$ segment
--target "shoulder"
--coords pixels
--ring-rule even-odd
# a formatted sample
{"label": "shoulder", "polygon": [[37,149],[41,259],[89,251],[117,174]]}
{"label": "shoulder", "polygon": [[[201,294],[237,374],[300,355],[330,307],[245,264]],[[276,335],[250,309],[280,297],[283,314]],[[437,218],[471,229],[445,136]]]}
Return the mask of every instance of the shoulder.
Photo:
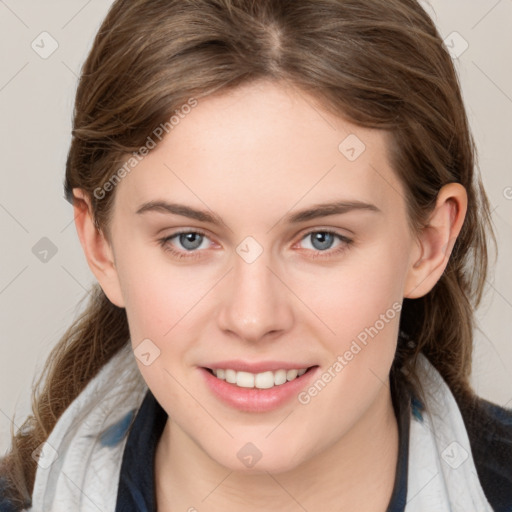
{"label": "shoulder", "polygon": [[512,512],[512,409],[503,407],[482,398],[475,396],[464,404],[460,403],[461,411],[467,430],[473,456],[480,481],[488,499],[496,512]]}

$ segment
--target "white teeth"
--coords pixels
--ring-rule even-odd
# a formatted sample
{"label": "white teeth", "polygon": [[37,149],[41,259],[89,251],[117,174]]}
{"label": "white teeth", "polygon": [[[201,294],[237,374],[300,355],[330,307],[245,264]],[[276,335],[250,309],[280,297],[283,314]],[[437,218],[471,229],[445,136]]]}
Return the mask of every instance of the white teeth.
{"label": "white teeth", "polygon": [[274,383],[275,385],[279,385],[283,384],[287,382],[287,371],[285,370],[279,370],[275,372],[274,377]]}
{"label": "white teeth", "polygon": [[298,375],[298,370],[294,369],[292,369],[287,371],[287,380],[290,381],[295,379]]}
{"label": "white teeth", "polygon": [[226,371],[225,369],[225,379],[228,383],[232,383],[235,384],[236,382],[236,371],[227,369]]}
{"label": "white teeth", "polygon": [[[274,387],[274,374],[271,370],[266,372],[257,374],[254,379],[254,383],[255,387],[261,389],[266,389]],[[238,378],[237,381],[238,384]]]}
{"label": "white teeth", "polygon": [[246,372],[240,371],[238,371],[236,377],[236,385],[240,387],[253,388],[255,383],[255,378],[254,374]]}
{"label": "white teeth", "polygon": [[303,375],[307,371],[307,367],[302,369],[295,369],[287,370],[281,369],[274,372],[268,371],[255,374],[243,371],[237,371],[230,369],[222,369],[212,370],[214,375],[218,378],[232,384],[235,384],[240,387],[249,388],[268,389],[285,383]]}

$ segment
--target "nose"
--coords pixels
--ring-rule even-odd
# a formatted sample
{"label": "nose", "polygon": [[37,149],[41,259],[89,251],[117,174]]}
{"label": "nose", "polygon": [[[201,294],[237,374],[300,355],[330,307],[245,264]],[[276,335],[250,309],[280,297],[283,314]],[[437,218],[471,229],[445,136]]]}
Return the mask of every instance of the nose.
{"label": "nose", "polygon": [[284,279],[273,267],[269,252],[264,251],[256,260],[249,263],[236,253],[234,255],[233,269],[229,274],[218,316],[218,324],[220,329],[249,342],[257,342],[266,338],[274,338],[289,330],[293,323],[292,297],[290,292],[283,283]]}

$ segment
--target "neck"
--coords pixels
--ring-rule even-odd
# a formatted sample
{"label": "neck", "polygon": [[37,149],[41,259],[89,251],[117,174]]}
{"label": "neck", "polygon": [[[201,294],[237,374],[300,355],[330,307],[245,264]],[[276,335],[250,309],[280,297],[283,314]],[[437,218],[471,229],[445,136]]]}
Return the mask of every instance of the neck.
{"label": "neck", "polygon": [[398,454],[398,428],[388,385],[383,387],[380,394],[372,406],[348,432],[332,446],[290,470],[273,475],[268,472],[257,474],[234,471],[219,464],[206,453],[172,421],[168,419],[156,451],[155,468],[156,498],[159,512],[179,511],[218,512],[235,509],[240,512],[251,512],[270,508],[285,511],[307,510],[380,511],[387,509],[393,488]]}

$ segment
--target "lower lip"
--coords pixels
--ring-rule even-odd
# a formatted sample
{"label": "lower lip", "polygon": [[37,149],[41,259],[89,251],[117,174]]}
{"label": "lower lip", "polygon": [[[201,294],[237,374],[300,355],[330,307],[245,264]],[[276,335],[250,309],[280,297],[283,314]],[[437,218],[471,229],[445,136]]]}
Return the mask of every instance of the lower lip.
{"label": "lower lip", "polygon": [[199,368],[205,379],[206,383],[215,396],[228,405],[242,411],[251,412],[267,412],[278,408],[299,394],[309,383],[320,367],[316,366],[311,368],[301,376],[284,384],[267,389],[249,388],[240,387],[217,378],[208,370],[204,368]]}

